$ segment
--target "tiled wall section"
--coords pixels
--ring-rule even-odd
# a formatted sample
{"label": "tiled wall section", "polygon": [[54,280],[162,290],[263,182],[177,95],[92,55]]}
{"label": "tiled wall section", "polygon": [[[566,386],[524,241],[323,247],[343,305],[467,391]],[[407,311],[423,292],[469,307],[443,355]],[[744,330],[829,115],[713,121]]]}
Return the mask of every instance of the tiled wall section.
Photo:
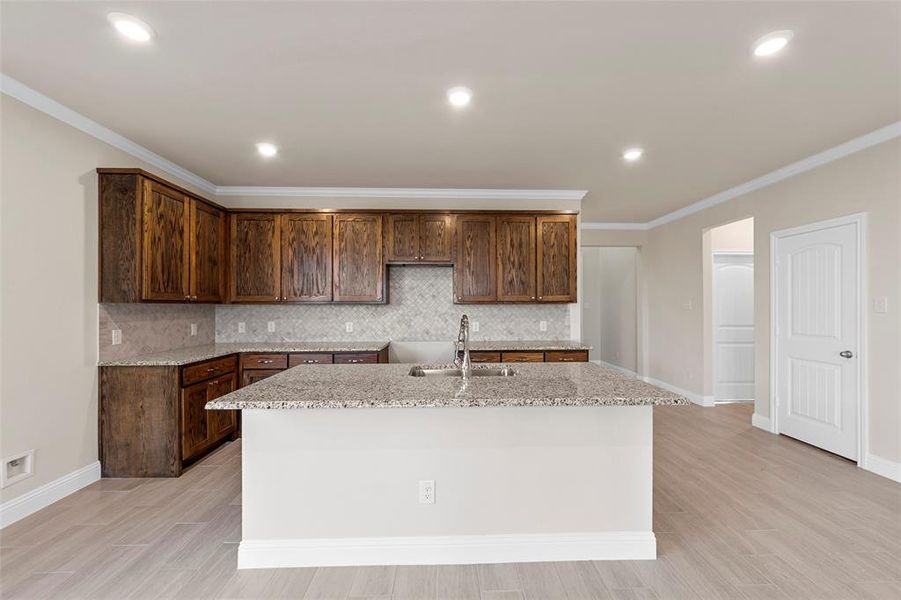
{"label": "tiled wall section", "polygon": [[[389,303],[385,305],[220,305],[216,307],[216,341],[221,342],[330,340],[335,341],[369,340],[420,341],[446,341],[457,338],[460,316],[465,313],[480,324],[480,332],[472,332],[472,340],[542,340],[570,339],[569,309],[567,304],[527,305],[454,305],[452,293],[452,269],[448,267],[416,266],[390,266],[389,271]],[[345,332],[345,322],[353,322],[353,333]],[[246,333],[238,333],[238,322],[245,322]],[[543,320],[547,322],[547,331],[541,332],[538,323]],[[275,332],[267,332],[268,321],[275,322]]]}
{"label": "tiled wall section", "polygon": [[[152,304],[100,304],[99,309],[99,360],[108,360],[171,349],[213,343],[215,336],[215,307],[210,305]],[[120,329],[122,333],[122,344],[112,346],[112,333],[113,329]],[[197,336],[190,336],[190,323],[197,323]]]}

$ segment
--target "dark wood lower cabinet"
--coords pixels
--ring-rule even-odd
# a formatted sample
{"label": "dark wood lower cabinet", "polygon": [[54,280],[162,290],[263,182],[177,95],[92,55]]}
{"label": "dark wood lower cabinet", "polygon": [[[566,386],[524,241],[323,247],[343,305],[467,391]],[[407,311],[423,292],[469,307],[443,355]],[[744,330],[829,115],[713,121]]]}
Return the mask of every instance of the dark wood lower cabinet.
{"label": "dark wood lower cabinet", "polygon": [[539,351],[508,351],[504,352],[494,351],[471,351],[471,361],[475,363],[490,362],[588,362],[588,350],[549,351],[537,350]]}
{"label": "dark wood lower cabinet", "polygon": [[99,425],[101,470],[103,477],[177,477],[187,465],[237,434],[237,411],[206,411],[206,402],[233,391],[237,386],[236,356],[231,356],[182,366],[100,367],[100,421]]}
{"label": "dark wood lower cabinet", "polygon": [[245,387],[279,373],[285,369],[247,369],[242,371],[241,387]]}

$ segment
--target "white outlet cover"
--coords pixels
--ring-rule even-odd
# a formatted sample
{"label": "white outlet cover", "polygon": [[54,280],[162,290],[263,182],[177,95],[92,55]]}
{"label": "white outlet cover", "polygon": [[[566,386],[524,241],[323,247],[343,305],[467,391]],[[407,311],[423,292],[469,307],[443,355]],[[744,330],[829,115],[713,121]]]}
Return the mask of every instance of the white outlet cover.
{"label": "white outlet cover", "polygon": [[198,331],[196,323],[191,323],[190,328],[190,335],[192,336],[196,336]]}
{"label": "white outlet cover", "polygon": [[118,345],[122,343],[122,333],[121,329],[112,329],[112,337],[111,341],[112,345]]}
{"label": "white outlet cover", "polygon": [[[4,458],[0,470],[0,487],[6,487],[33,475],[34,471],[34,450],[29,450],[22,453]],[[11,465],[12,462],[16,462],[15,466]]]}
{"label": "white outlet cover", "polygon": [[275,327],[275,322],[273,321],[268,321],[267,324],[267,331],[270,332],[274,332],[276,328]]}
{"label": "white outlet cover", "polygon": [[540,321],[539,324],[539,330],[543,332],[546,331],[547,331],[547,321]]}
{"label": "white outlet cover", "polygon": [[246,331],[246,326],[245,322],[239,322],[238,325],[238,333],[245,333]]}
{"label": "white outlet cover", "polygon": [[883,314],[888,313],[888,298],[884,296],[875,298],[873,302],[874,308],[875,313]]}
{"label": "white outlet cover", "polygon": [[345,322],[345,331],[349,333],[349,332],[353,332],[353,322]]}
{"label": "white outlet cover", "polygon": [[419,504],[435,504],[435,480],[419,480]]}
{"label": "white outlet cover", "polygon": [[472,324],[472,331],[475,332],[479,332],[480,330],[480,323],[477,321],[473,321]]}

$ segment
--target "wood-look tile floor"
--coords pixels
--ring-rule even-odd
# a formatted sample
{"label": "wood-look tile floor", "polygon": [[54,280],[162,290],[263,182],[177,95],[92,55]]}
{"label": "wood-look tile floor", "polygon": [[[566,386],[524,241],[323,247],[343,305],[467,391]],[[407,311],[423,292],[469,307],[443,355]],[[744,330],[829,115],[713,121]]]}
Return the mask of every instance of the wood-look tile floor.
{"label": "wood-look tile floor", "polygon": [[387,599],[459,599],[504,600],[709,598],[901,599],[901,485],[858,469],[852,463],[784,437],[774,436],[750,427],[750,405],[728,405],[715,408],[665,407],[655,408],[655,471],[654,524],[660,557],[655,561],[542,563],[465,566],[369,567],[236,571],[236,553],[240,535],[240,442],[222,448],[176,480],[103,480],[0,532],[0,597],[46,599],[206,598]]}

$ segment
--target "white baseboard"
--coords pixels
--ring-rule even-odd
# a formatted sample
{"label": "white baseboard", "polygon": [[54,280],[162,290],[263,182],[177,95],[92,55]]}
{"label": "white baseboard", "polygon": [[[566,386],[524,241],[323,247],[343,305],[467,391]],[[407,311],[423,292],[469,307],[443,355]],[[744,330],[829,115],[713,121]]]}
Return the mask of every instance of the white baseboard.
{"label": "white baseboard", "polygon": [[245,540],[240,543],[238,554],[238,569],[345,566],[467,564],[594,560],[648,560],[656,558],[656,539],[652,531],[585,533],[399,537],[308,539]]}
{"label": "white baseboard", "polygon": [[901,463],[896,462],[867,453],[864,468],[871,472],[899,483],[901,483]]}
{"label": "white baseboard", "polygon": [[752,415],[752,424],[753,426],[764,430],[770,433],[774,433],[771,419],[754,412]]}
{"label": "white baseboard", "polygon": [[18,521],[83,488],[100,479],[101,475],[101,466],[99,460],[61,477],[0,505],[0,529]]}
{"label": "white baseboard", "polygon": [[598,359],[591,361],[601,366],[619,371],[623,373],[634,377],[638,376],[636,372],[625,368],[615,364],[611,363]]}
{"label": "white baseboard", "polygon": [[712,407],[715,405],[713,396],[704,396],[678,387],[663,381],[647,376],[640,378],[649,383],[685,397],[693,403],[706,407]]}

